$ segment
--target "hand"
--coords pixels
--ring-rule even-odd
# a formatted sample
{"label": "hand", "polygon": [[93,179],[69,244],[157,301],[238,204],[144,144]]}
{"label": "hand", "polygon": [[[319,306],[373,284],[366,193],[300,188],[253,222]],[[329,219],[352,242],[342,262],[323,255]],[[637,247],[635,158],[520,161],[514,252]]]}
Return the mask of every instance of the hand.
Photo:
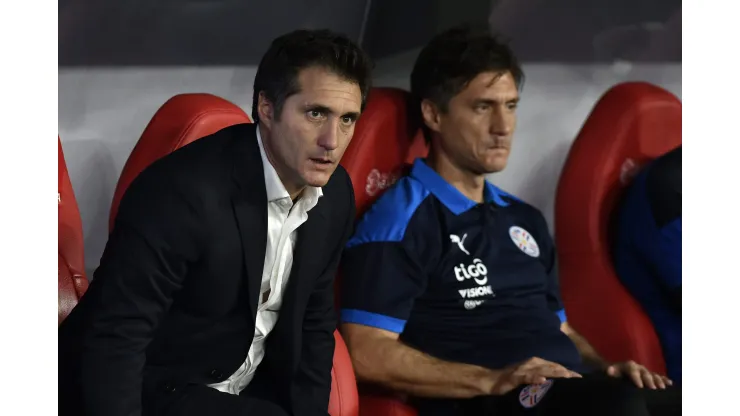
{"label": "hand", "polygon": [[651,372],[643,366],[632,361],[625,362],[610,365],[607,369],[607,375],[614,377],[629,377],[637,387],[642,388],[646,386],[651,389],[664,389],[668,386],[672,386],[673,384],[672,380],[664,376]]}
{"label": "hand", "polygon": [[489,393],[495,395],[502,395],[507,393],[521,385],[530,384],[544,384],[548,378],[581,378],[581,375],[566,368],[562,365],[534,357],[519,363],[508,367],[498,372],[498,375],[494,381]]}

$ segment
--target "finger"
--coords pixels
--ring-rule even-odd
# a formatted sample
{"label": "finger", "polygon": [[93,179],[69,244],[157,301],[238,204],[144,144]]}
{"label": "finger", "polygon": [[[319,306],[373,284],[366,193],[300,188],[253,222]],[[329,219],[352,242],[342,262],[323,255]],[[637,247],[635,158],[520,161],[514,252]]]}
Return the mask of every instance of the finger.
{"label": "finger", "polygon": [[644,369],[640,370],[641,377],[645,385],[650,389],[655,390],[657,387],[652,373]]}
{"label": "finger", "polygon": [[541,384],[545,382],[546,381],[546,377],[538,373],[532,372],[528,373],[526,373],[522,375],[521,382],[521,384]]}
{"label": "finger", "polygon": [[578,378],[582,378],[582,375],[576,372],[572,371],[570,371],[571,377]]}
{"label": "finger", "polygon": [[621,375],[618,366],[614,365],[612,365],[607,368],[607,374],[612,377],[620,377]]}
{"label": "finger", "polygon": [[673,382],[670,378],[666,377],[662,377],[664,381],[667,386],[673,386],[674,383]]}
{"label": "finger", "polygon": [[634,368],[629,371],[629,377],[638,388],[644,388],[643,379],[642,381],[641,373],[638,368]]}
{"label": "finger", "polygon": [[570,371],[563,367],[558,365],[553,365],[547,364],[530,370],[529,372],[534,375],[541,376],[547,378],[570,378]]}
{"label": "finger", "polygon": [[544,384],[547,380],[547,378],[543,376],[535,376],[534,379],[533,384]]}
{"label": "finger", "polygon": [[574,377],[573,372],[564,367],[559,365],[556,365],[550,368],[550,370],[553,378],[554,377],[565,378],[569,378]]}
{"label": "finger", "polygon": [[653,378],[658,389],[666,389],[666,384],[663,377],[657,374],[652,374]]}

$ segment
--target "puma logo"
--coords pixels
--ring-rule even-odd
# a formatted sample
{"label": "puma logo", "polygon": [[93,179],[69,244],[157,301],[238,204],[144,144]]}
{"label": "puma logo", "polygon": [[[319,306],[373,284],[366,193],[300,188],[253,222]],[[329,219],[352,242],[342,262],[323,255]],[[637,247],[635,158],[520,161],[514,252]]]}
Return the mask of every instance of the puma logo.
{"label": "puma logo", "polygon": [[464,242],[467,236],[467,234],[463,235],[462,239],[457,235],[451,234],[450,236],[451,242],[457,244],[458,248],[462,251],[468,255],[470,255],[470,253],[468,252],[464,246]]}

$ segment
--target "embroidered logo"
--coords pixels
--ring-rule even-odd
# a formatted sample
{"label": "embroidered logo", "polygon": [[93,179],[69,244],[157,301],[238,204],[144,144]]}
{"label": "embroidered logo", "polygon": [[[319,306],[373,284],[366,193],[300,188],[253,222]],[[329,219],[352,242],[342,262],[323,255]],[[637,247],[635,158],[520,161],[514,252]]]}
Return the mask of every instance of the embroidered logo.
{"label": "embroidered logo", "polygon": [[524,229],[518,226],[512,226],[509,230],[509,234],[514,244],[521,250],[526,254],[533,257],[539,257],[540,251],[537,243],[530,233]]}
{"label": "embroidered logo", "polygon": [[458,235],[452,234],[451,233],[450,238],[452,243],[457,244],[458,248],[462,251],[468,255],[470,255],[470,254],[466,249],[464,246],[464,242],[466,237],[467,237],[467,233],[463,235],[462,240]]}
{"label": "embroidered logo", "polygon": [[519,395],[519,400],[521,405],[526,408],[531,408],[537,405],[542,399],[554,382],[551,380],[547,380],[546,382],[540,385],[528,385],[524,387],[521,391]]}

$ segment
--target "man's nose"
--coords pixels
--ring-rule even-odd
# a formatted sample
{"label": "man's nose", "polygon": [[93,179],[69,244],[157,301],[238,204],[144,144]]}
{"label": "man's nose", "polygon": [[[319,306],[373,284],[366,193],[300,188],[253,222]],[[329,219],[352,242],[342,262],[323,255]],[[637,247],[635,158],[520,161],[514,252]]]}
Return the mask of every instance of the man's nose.
{"label": "man's nose", "polygon": [[509,136],[513,132],[514,124],[514,118],[509,115],[505,113],[505,110],[495,111],[491,118],[490,133],[497,136]]}
{"label": "man's nose", "polygon": [[323,148],[330,151],[338,148],[339,134],[338,119],[334,119],[329,122],[325,124],[321,132],[319,137],[318,144]]}

